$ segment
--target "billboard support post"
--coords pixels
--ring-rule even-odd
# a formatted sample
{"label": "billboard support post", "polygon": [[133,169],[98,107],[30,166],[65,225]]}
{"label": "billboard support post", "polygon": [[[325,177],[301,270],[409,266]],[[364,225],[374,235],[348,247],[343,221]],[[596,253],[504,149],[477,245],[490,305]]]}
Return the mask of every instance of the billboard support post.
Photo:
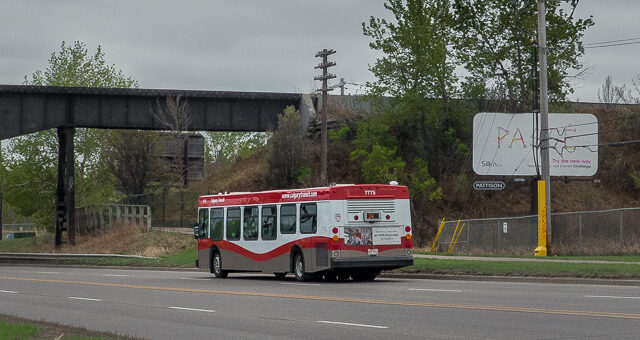
{"label": "billboard support post", "polygon": [[[538,31],[540,71],[540,102],[541,124],[540,128],[541,132],[540,137],[541,143],[540,147],[541,155],[541,170],[542,180],[546,182],[544,196],[545,198],[546,216],[550,216],[551,209],[550,204],[551,195],[550,194],[550,175],[549,152],[549,142],[548,103],[547,61],[546,30],[546,11],[545,0],[538,0]],[[552,230],[550,220],[546,219],[546,227],[548,234],[548,245],[551,246]]]}
{"label": "billboard support post", "polygon": [[537,182],[538,186],[538,246],[534,252],[534,256],[547,256],[547,234],[546,223],[547,219],[545,203],[545,197],[546,185],[545,181],[541,180]]}

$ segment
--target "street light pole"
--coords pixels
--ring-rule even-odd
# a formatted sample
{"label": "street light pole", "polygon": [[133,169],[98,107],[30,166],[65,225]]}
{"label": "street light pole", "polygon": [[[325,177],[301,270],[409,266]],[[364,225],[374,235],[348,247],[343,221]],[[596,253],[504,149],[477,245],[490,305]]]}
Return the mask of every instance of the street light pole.
{"label": "street light pole", "polygon": [[545,0],[537,0],[538,10],[538,32],[540,71],[540,137],[541,163],[540,161],[542,180],[546,183],[545,187],[546,205],[546,218],[547,246],[548,252],[552,245],[551,242],[552,229],[551,231],[551,218],[550,214],[551,210],[550,179],[550,164],[549,149],[548,96],[547,61],[546,30],[546,7]]}

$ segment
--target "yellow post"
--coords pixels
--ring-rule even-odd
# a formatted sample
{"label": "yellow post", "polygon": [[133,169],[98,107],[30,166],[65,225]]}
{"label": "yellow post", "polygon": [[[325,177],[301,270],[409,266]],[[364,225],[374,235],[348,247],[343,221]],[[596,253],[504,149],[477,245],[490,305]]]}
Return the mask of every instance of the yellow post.
{"label": "yellow post", "polygon": [[453,252],[463,230],[465,226],[465,223],[463,223],[458,232],[457,236],[455,238],[455,242],[454,240],[453,245],[450,251],[451,252]]}
{"label": "yellow post", "polygon": [[538,183],[538,246],[534,252],[534,256],[547,256],[547,243],[546,220],[546,202],[545,181],[540,180]]}
{"label": "yellow post", "polygon": [[460,225],[461,220],[459,219],[457,223],[456,227],[452,236],[452,238],[449,244],[448,251],[446,252],[450,253],[452,248],[453,243],[455,239],[457,232],[458,234],[458,229]]}
{"label": "yellow post", "polygon": [[445,218],[443,217],[439,228],[432,245],[431,248],[431,252],[435,252],[437,247],[437,243],[443,229],[445,222]]}

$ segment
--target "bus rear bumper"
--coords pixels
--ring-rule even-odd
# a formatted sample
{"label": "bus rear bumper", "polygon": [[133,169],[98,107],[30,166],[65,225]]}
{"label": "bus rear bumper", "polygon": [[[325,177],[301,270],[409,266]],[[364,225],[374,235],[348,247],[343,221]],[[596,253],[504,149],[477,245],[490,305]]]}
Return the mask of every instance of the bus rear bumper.
{"label": "bus rear bumper", "polygon": [[413,256],[401,256],[391,257],[387,256],[383,257],[375,257],[361,257],[335,258],[331,259],[331,269],[371,268],[375,268],[383,270],[386,270],[404,267],[413,265]]}

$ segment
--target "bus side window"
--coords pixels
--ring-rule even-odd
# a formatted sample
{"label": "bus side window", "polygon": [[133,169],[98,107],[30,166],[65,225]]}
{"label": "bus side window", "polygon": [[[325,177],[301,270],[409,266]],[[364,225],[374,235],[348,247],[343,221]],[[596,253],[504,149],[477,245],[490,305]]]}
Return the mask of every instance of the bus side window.
{"label": "bus side window", "polygon": [[262,207],[262,240],[275,240],[277,236],[277,210],[275,206]]}
{"label": "bus side window", "polygon": [[244,231],[243,236],[244,240],[258,240],[258,217],[259,207],[244,207]]}
{"label": "bus side window", "polygon": [[200,228],[204,233],[203,237],[208,238],[209,236],[209,227],[208,229],[209,223],[208,225],[209,219],[209,208],[203,208],[199,210],[199,215],[198,224]]}
{"label": "bus side window", "polygon": [[280,209],[280,234],[295,234],[296,230],[296,204],[291,204],[289,205],[282,205]]}
{"label": "bus side window", "polygon": [[227,208],[226,231],[226,236],[227,240],[240,240],[240,208]]}
{"label": "bus side window", "polygon": [[300,232],[308,234],[315,234],[317,230],[317,206],[314,202],[310,204],[300,204]]}
{"label": "bus side window", "polygon": [[222,240],[224,235],[224,212],[223,208],[216,208],[211,210],[211,214],[210,225],[211,229],[210,238],[213,240]]}

